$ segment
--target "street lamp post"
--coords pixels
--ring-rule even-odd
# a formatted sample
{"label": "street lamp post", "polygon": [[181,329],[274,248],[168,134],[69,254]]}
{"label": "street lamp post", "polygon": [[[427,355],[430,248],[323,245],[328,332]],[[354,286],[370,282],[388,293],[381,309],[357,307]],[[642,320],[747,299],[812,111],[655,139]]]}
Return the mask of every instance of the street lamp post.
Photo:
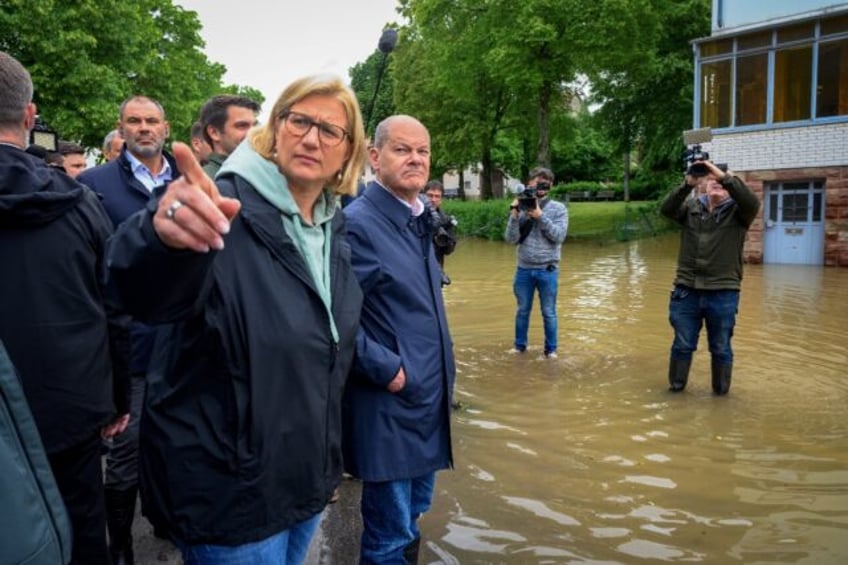
{"label": "street lamp post", "polygon": [[378,71],[375,87],[365,118],[365,128],[367,132],[371,122],[375,103],[381,82],[382,76],[386,66],[388,56],[394,49],[397,43],[398,35],[396,30],[392,28],[386,28],[383,32],[378,43],[378,48],[383,54]]}

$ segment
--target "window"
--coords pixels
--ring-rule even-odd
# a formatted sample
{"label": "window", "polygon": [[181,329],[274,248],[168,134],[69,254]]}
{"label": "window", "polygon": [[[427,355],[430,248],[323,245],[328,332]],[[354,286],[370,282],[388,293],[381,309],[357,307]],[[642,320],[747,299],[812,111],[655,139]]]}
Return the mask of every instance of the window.
{"label": "window", "polygon": [[848,16],[843,13],[835,17],[789,25],[772,30],[752,32],[739,36],[706,41],[698,46],[699,65],[698,88],[698,127],[724,128],[800,121],[839,117],[848,118]]}
{"label": "window", "polygon": [[774,122],[781,122],[810,119],[811,107],[812,59],[812,46],[807,46],[778,50],[775,55],[774,90]]}
{"label": "window", "polygon": [[758,48],[766,47],[771,44],[772,36],[772,31],[767,31],[765,32],[760,32],[752,34],[740,36],[737,40],[737,50],[742,51]]}
{"label": "window", "polygon": [[764,123],[766,119],[766,106],[768,57],[767,53],[737,58],[736,81],[736,114],[735,125],[747,125]]}
{"label": "window", "polygon": [[779,44],[806,39],[811,39],[814,35],[814,25],[811,23],[804,23],[802,24],[781,28],[777,30],[777,40]]}
{"label": "window", "polygon": [[823,117],[848,115],[848,39],[824,43],[819,46],[816,109],[816,117]]}
{"label": "window", "polygon": [[844,33],[848,32],[848,14],[823,21],[821,25],[821,35],[825,36],[840,33]]}
{"label": "window", "polygon": [[731,60],[723,60],[713,63],[706,63],[701,66],[701,86],[700,90],[701,102],[701,126],[715,128],[731,126]]}
{"label": "window", "polygon": [[701,56],[706,57],[728,53],[732,52],[733,44],[733,39],[726,39],[724,40],[714,41],[705,43],[700,46],[700,52]]}

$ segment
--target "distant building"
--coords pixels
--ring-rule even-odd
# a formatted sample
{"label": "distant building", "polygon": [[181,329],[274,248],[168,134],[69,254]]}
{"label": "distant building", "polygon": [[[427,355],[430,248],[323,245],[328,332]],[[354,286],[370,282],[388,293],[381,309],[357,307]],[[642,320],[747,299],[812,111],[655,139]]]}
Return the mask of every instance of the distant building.
{"label": "distant building", "polygon": [[[480,199],[482,182],[482,170],[477,167],[469,167],[465,169],[462,179],[466,199]],[[508,194],[512,194],[512,188],[521,181],[511,178],[499,169],[495,169],[492,176],[492,189],[494,198],[500,198]],[[447,197],[456,197],[459,193],[460,176],[458,172],[454,171],[450,171],[443,176],[443,183]]]}
{"label": "distant building", "polygon": [[713,141],[703,144],[714,162],[727,162],[762,199],[763,207],[749,234],[744,256],[751,262],[809,264],[848,267],[848,3],[823,0],[772,0],[754,3],[749,0],[712,0],[712,35],[694,41],[695,73],[694,128],[711,128]]}

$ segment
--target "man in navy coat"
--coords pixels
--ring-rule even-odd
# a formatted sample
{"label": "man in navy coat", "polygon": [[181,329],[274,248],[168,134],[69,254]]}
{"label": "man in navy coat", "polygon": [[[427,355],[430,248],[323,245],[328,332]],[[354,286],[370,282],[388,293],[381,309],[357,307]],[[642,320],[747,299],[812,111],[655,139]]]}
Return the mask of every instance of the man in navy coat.
{"label": "man in navy coat", "polygon": [[[159,102],[146,96],[135,95],[126,99],[119,108],[118,130],[126,143],[116,159],[82,173],[77,179],[101,196],[103,206],[116,228],[129,217],[146,205],[155,191],[180,175],[176,161],[164,148],[170,131],[164,108]],[[105,496],[112,560],[116,565],[133,563],[132,525],[139,485],[138,472],[139,427],[145,389],[145,378],[155,338],[155,329],[134,320],[130,325],[131,355],[130,365],[131,397],[131,418],[127,431],[114,441],[107,456],[105,474]]]}
{"label": "man in navy coat", "polygon": [[408,116],[390,116],[377,126],[369,158],[377,178],[345,210],[353,267],[364,295],[356,358],[343,406],[344,458],[346,470],[363,482],[361,506],[364,527],[361,546],[361,563],[415,563],[420,541],[417,520],[430,507],[435,481],[435,472],[452,466],[450,411],[455,365],[441,290],[441,272],[432,248],[433,227],[418,194],[429,179],[430,143],[428,130],[417,120]]}

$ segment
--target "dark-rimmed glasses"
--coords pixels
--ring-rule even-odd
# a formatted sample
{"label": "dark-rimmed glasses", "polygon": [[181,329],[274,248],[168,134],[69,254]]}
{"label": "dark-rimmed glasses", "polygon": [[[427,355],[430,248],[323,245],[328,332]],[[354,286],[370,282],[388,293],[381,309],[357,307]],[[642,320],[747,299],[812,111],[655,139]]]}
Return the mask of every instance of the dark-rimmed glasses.
{"label": "dark-rimmed glasses", "polygon": [[290,111],[286,111],[281,114],[280,118],[283,122],[286,129],[290,134],[300,137],[307,135],[312,128],[316,126],[318,133],[318,137],[323,145],[331,147],[337,146],[343,142],[346,138],[350,139],[350,134],[343,128],[337,125],[326,122],[317,121],[306,115],[298,112]]}

